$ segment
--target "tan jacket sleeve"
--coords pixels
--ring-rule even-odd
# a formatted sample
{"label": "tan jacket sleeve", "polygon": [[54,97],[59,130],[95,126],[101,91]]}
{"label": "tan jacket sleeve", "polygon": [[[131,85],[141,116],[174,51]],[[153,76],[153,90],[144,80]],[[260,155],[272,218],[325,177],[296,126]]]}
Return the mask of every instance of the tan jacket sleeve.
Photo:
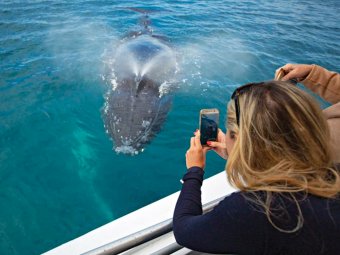
{"label": "tan jacket sleeve", "polygon": [[304,80],[300,81],[307,87],[320,96],[325,100],[333,104],[340,102],[340,74],[338,73],[329,71],[317,65],[313,65],[312,69],[308,76]]}
{"label": "tan jacket sleeve", "polygon": [[330,130],[332,151],[332,156],[335,163],[340,163],[340,74],[335,72],[331,72],[317,65],[313,65],[312,69],[308,76],[301,82],[307,87],[327,101],[334,104],[333,105],[323,110],[323,113],[327,120],[328,125]]}

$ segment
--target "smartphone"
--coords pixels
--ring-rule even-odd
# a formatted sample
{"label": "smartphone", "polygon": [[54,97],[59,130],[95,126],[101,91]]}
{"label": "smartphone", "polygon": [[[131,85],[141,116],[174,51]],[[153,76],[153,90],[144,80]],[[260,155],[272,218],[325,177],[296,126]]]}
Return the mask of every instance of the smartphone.
{"label": "smartphone", "polygon": [[219,113],[218,109],[202,109],[200,112],[199,124],[200,134],[200,138],[202,146],[207,145],[208,140],[209,141],[216,141],[217,139],[218,130],[219,122]]}

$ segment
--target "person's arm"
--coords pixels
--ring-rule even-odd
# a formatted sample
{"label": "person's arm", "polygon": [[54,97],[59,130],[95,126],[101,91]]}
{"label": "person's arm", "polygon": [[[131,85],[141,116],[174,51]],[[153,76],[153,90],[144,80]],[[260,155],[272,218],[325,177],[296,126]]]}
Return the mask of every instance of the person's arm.
{"label": "person's arm", "polygon": [[276,73],[277,75],[282,69],[286,75],[281,78],[284,80],[297,79],[298,82],[300,82],[327,101],[333,104],[340,102],[340,74],[335,72],[328,71],[328,70],[322,67],[317,65],[293,64],[287,64],[277,70]]}
{"label": "person's arm", "polygon": [[[212,222],[208,223],[207,217],[202,215],[201,188],[204,173],[202,169],[198,167],[191,167],[183,178],[183,186],[175,208],[173,219],[173,230],[175,238],[178,244],[196,251],[207,252],[226,252],[224,242],[218,242],[218,237],[214,235],[218,232],[214,223],[217,219]],[[211,228],[214,228],[217,232],[211,233]]]}
{"label": "person's arm", "polygon": [[304,85],[323,98],[327,101],[334,104],[340,102],[340,74],[338,73],[329,71],[324,68],[317,65],[312,65],[312,69],[308,76],[300,82],[304,84]]}
{"label": "person's arm", "polygon": [[211,253],[252,254],[261,254],[264,237],[263,229],[265,225],[264,221],[265,217],[264,214],[251,210],[244,198],[240,193],[234,193],[227,197],[222,201],[211,211],[203,215],[202,213],[201,194],[201,188],[204,173],[201,168],[196,167],[192,167],[183,177],[184,184],[175,208],[173,219],[173,230],[177,243],[192,250]]}

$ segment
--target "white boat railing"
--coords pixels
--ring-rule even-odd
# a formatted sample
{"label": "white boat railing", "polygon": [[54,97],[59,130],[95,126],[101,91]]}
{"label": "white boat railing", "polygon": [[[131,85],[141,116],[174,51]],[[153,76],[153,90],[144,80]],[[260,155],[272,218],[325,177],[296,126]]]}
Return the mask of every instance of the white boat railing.
{"label": "white boat railing", "polygon": [[[88,252],[84,253],[84,255],[111,255],[118,254],[133,248],[137,246],[159,237],[171,231],[172,231],[172,219],[167,219],[169,220],[164,221],[152,226],[145,229],[132,234],[92,250]],[[224,196],[220,198],[203,205],[203,213],[209,212],[211,210],[222,200],[226,197]],[[169,247],[161,247],[160,250],[167,248],[167,251],[163,254],[169,254],[170,250],[174,252],[182,248],[183,247],[176,243]]]}

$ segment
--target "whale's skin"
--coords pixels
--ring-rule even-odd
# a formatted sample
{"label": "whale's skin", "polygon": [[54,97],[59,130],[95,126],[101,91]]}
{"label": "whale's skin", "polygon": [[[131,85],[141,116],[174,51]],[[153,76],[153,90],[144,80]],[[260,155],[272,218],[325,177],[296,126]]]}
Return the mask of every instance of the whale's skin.
{"label": "whale's skin", "polygon": [[114,71],[114,80],[106,96],[106,100],[103,114],[106,131],[113,141],[115,151],[130,154],[136,154],[144,149],[144,148],[160,130],[164,122],[171,107],[172,100],[171,95],[165,92],[173,80],[176,72],[176,59],[174,51],[165,43],[151,35],[147,34],[133,37],[125,41],[117,48],[114,60],[113,73]]}

